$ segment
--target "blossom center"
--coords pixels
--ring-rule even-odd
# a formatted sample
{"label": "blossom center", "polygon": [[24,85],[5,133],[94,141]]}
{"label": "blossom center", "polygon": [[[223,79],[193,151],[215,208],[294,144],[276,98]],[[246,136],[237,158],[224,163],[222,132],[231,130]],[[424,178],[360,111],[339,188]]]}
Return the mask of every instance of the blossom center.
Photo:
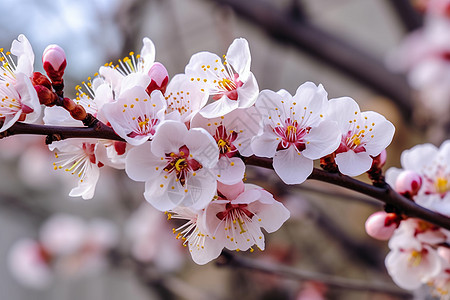
{"label": "blossom center", "polygon": [[55,157],[61,159],[57,162],[53,163],[55,170],[64,168],[65,171],[70,173],[79,177],[81,182],[85,179],[92,167],[92,166],[96,165],[101,168],[104,165],[96,160],[95,149],[96,144],[83,143],[81,148],[68,152],[55,153]]}
{"label": "blossom center", "polygon": [[231,91],[236,89],[237,87],[236,83],[228,78],[223,78],[222,80],[218,81],[218,87],[226,91]]}
{"label": "blossom center", "polygon": [[410,266],[414,267],[418,267],[420,264],[422,260],[422,256],[423,256],[422,252],[414,250],[411,253],[409,259],[408,257],[408,262]]}
{"label": "blossom center", "polygon": [[279,126],[274,129],[274,131],[281,139],[281,140],[278,146],[278,150],[286,149],[292,146],[296,147],[299,152],[304,150],[306,148],[306,144],[304,140],[305,135],[309,133],[311,127],[302,128],[298,122],[289,118],[287,118],[284,125]]}
{"label": "blossom center", "polygon": [[[257,244],[257,240],[263,239],[258,229],[259,225],[254,223],[252,219],[255,215],[254,213],[249,210],[247,204],[231,204],[230,202],[225,205],[225,210],[219,212],[215,215],[222,222],[219,224],[223,224],[226,234],[226,238],[232,242],[239,244],[239,240],[243,241],[250,242]],[[262,221],[259,218],[258,221]]]}
{"label": "blossom center", "polygon": [[197,174],[194,172],[202,168],[202,166],[197,160],[193,159],[191,154],[189,153],[189,149],[185,146],[181,146],[178,153],[173,152],[166,154],[166,159],[168,162],[164,169],[168,174],[174,173],[176,177],[176,180],[180,182],[184,186],[187,178],[189,174],[194,176]]}
{"label": "blossom center", "polygon": [[442,194],[444,194],[449,191],[449,183],[447,178],[445,177],[438,177],[435,182],[435,186],[437,193]]}
{"label": "blossom center", "polygon": [[220,153],[220,157],[225,156],[229,157],[229,158],[233,157],[236,153],[237,152],[237,148],[233,145],[233,143],[236,139],[238,135],[238,133],[234,131],[230,131],[230,133],[227,133],[225,126],[221,125],[217,127],[214,137],[216,141],[219,148]]}

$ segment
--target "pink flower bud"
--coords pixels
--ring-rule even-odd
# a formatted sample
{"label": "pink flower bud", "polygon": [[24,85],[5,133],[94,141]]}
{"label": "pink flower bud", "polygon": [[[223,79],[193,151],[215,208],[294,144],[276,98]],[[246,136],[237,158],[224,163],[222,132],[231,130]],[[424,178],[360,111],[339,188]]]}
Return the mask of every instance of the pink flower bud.
{"label": "pink flower bud", "polygon": [[160,63],[157,62],[153,64],[148,73],[151,79],[151,81],[148,87],[147,86],[147,91],[150,95],[153,90],[160,90],[163,94],[165,91],[168,83],[169,77],[167,69]]}
{"label": "pink flower bud", "polygon": [[422,183],[422,179],[420,175],[417,173],[413,171],[409,170],[405,170],[399,174],[395,183],[395,190],[399,193],[405,195],[409,197],[412,197],[416,195],[421,187]]}
{"label": "pink flower bud", "polygon": [[380,153],[380,154],[373,158],[372,167],[372,168],[374,167],[378,168],[382,168],[386,162],[387,157],[387,153],[385,149]]}
{"label": "pink flower bud", "polygon": [[43,66],[49,77],[53,82],[60,82],[64,73],[67,64],[66,60],[66,56],[64,50],[59,46],[54,44],[46,47],[43,54],[42,58]]}
{"label": "pink flower bud", "polygon": [[59,71],[61,67],[65,68],[66,64],[66,56],[64,50],[59,46],[55,44],[54,44],[47,46],[43,53],[42,60],[43,64],[49,63],[55,71]]}
{"label": "pink flower bud", "polygon": [[367,234],[372,237],[379,240],[388,240],[393,234],[395,230],[399,225],[400,219],[396,214],[391,213],[387,213],[383,211],[380,211],[373,214],[366,220],[365,227]]}

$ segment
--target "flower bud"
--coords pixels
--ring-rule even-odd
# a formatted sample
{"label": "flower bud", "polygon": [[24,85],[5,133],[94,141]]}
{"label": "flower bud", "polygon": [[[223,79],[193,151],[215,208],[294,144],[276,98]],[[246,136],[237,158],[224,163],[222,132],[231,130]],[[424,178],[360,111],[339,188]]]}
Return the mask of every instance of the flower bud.
{"label": "flower bud", "polygon": [[160,63],[157,62],[153,64],[148,73],[151,79],[151,81],[147,88],[147,93],[151,95],[151,92],[155,90],[160,90],[163,94],[165,91],[168,83],[169,77],[167,69]]}
{"label": "flower bud", "polygon": [[34,72],[33,75],[32,82],[34,86],[39,85],[41,85],[51,90],[52,88],[51,82],[50,81],[46,76],[39,72]]}
{"label": "flower bud", "polygon": [[76,105],[73,110],[70,111],[71,116],[75,119],[78,120],[82,121],[83,120],[87,117],[87,114],[84,108],[80,105]]}
{"label": "flower bud", "polygon": [[43,85],[35,85],[34,87],[38,95],[39,100],[40,104],[47,106],[51,106],[55,105],[57,100],[58,100],[58,96],[52,91],[50,89]]}
{"label": "flower bud", "polygon": [[373,214],[366,220],[365,227],[367,234],[372,237],[379,240],[388,240],[393,234],[395,230],[398,226],[401,220],[400,217],[393,213],[387,213],[383,211],[380,211]]}
{"label": "flower bud", "polygon": [[420,189],[422,184],[422,180],[421,176],[417,173],[413,171],[409,170],[404,170],[406,171],[401,172],[397,178],[395,184],[395,190],[399,193],[406,196],[411,197],[415,196],[418,192]]}
{"label": "flower bud", "polygon": [[373,157],[372,168],[378,168],[380,169],[385,165],[387,157],[387,153],[385,149],[383,149],[383,150],[380,154],[375,157]]}
{"label": "flower bud", "polygon": [[66,97],[66,98],[63,99],[63,107],[70,112],[71,111],[75,108],[77,104],[71,99]]}
{"label": "flower bud", "polygon": [[64,50],[59,46],[54,44],[46,47],[43,54],[42,58],[43,66],[48,75],[53,82],[60,82],[64,73],[67,64],[66,60],[66,56]]}

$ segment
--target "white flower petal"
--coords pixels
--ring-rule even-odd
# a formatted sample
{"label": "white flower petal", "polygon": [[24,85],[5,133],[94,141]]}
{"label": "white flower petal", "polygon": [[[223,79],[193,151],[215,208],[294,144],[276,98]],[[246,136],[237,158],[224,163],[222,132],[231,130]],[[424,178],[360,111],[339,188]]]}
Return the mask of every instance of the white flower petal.
{"label": "white flower petal", "polygon": [[208,118],[213,118],[221,116],[231,112],[239,107],[239,102],[235,100],[231,100],[225,95],[218,100],[214,102],[207,105],[200,110],[200,113],[203,117]]}
{"label": "white flower petal", "polygon": [[14,40],[11,47],[11,53],[18,58],[16,70],[19,73],[23,73],[29,77],[31,77],[33,72],[34,57],[34,53],[31,45],[26,37],[22,34],[20,34],[17,40]]}
{"label": "white flower petal", "polygon": [[221,157],[217,164],[214,168],[214,173],[217,173],[217,177],[216,179],[224,184],[228,185],[232,185],[242,181],[245,171],[245,164],[240,158],[236,157],[229,158],[225,156]]}
{"label": "white flower petal", "polygon": [[273,159],[273,166],[275,171],[282,180],[287,184],[299,184],[305,181],[310,174],[312,173],[313,169],[313,161],[300,153],[298,153],[294,147],[290,147],[285,150],[277,151]]}
{"label": "white flower petal", "polygon": [[152,148],[151,143],[147,142],[140,146],[134,148],[130,150],[126,158],[125,165],[125,170],[127,174],[132,180],[139,181],[147,181],[152,179],[158,176],[162,176],[161,173],[165,165],[166,161],[162,160],[158,157],[154,156],[151,150]]}
{"label": "white flower petal", "polygon": [[336,129],[336,122],[327,120],[325,120],[316,127],[311,128],[310,132],[306,135],[304,139],[306,142],[306,148],[302,152],[302,154],[311,159],[317,159],[327,155],[331,153],[337,149],[340,143],[341,139],[341,135]]}
{"label": "white flower petal", "polygon": [[250,73],[247,80],[243,82],[242,86],[236,90],[238,95],[239,108],[247,108],[253,105],[256,101],[258,96],[259,90],[259,89],[255,76],[250,71]]}
{"label": "white flower petal", "polygon": [[154,44],[148,37],[144,37],[146,38],[143,38],[143,47],[141,50],[140,54],[144,61],[144,70],[147,74],[148,72],[155,61],[156,52]]}
{"label": "white flower petal", "polygon": [[239,75],[239,79],[242,81],[246,81],[248,76],[250,75],[251,56],[250,53],[249,45],[246,39],[242,38],[237,38],[239,39],[235,39],[228,49],[226,56],[227,61],[234,69]]}
{"label": "white flower petal", "polygon": [[178,153],[180,147],[184,145],[185,137],[188,131],[186,127],[183,123],[171,120],[166,120],[159,125],[157,130],[153,138],[152,147],[152,153],[156,156],[161,157],[165,157],[165,154],[173,152]]}
{"label": "white flower petal", "polygon": [[370,169],[372,164],[372,159],[368,153],[364,152],[356,153],[350,149],[349,151],[340,153],[337,154],[335,160],[340,172],[345,175],[352,176],[357,176],[362,174]]}
{"label": "white flower petal", "polygon": [[87,175],[83,180],[78,181],[78,186],[74,188],[70,191],[69,196],[73,197],[77,197],[81,196],[84,200],[92,199],[94,195],[96,186],[100,175],[100,171],[97,165],[87,163],[86,166],[87,170],[85,171]]}
{"label": "white flower petal", "polygon": [[420,144],[422,145],[417,145],[410,149],[403,151],[401,155],[401,164],[403,167],[405,169],[414,171],[420,174],[422,173],[424,167],[429,164],[429,159],[438,156],[438,148],[431,144]]}
{"label": "white flower petal", "polygon": [[188,148],[190,152],[194,159],[201,163],[203,167],[210,168],[216,165],[219,158],[219,149],[215,140],[205,129],[201,128],[193,128],[185,135],[183,139],[185,144]]}
{"label": "white flower petal", "polygon": [[339,130],[342,134],[346,135],[349,129],[349,121],[358,118],[358,120],[361,118],[360,109],[357,103],[352,98],[348,97],[340,97],[342,98],[337,98],[329,100],[327,115],[328,119],[336,121],[338,125]]}
{"label": "white flower petal", "polygon": [[275,200],[270,204],[263,204],[260,202],[254,202],[249,205],[249,210],[256,214],[253,217],[253,221],[256,222],[269,233],[277,231],[290,217],[290,213],[288,209],[281,203]]}
{"label": "white flower petal", "polygon": [[370,136],[370,140],[366,143],[365,147],[366,151],[369,155],[376,156],[382,152],[391,142],[395,131],[395,128],[393,124],[385,119],[383,116],[375,112],[369,111],[361,113],[362,117],[367,118],[367,123],[376,124],[372,127],[372,131],[367,133],[368,136]]}
{"label": "white flower petal", "polygon": [[253,152],[256,156],[267,157],[274,157],[275,153],[280,142],[279,138],[273,131],[270,125],[266,125],[264,132],[260,135],[255,137],[254,138],[251,143],[251,147]]}

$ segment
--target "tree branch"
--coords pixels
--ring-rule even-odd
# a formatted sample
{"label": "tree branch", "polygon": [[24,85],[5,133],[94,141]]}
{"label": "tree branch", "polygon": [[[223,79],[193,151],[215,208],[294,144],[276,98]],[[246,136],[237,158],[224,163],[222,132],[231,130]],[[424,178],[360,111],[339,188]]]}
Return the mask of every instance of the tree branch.
{"label": "tree branch", "polygon": [[[429,210],[398,194],[388,185],[381,187],[376,187],[350,177],[337,173],[331,173],[315,168],[309,178],[337,185],[370,196],[394,207],[407,216],[420,218],[424,220],[444,228],[450,230],[450,218]],[[97,122],[93,127],[70,127],[27,124],[18,122],[4,132],[0,133],[0,138],[20,134],[47,135],[47,143],[69,138],[86,138],[107,139],[119,141],[124,141],[112,129],[101,122]],[[272,169],[272,159],[251,156],[243,159],[246,164]]]}
{"label": "tree branch", "polygon": [[112,128],[107,126],[99,121],[92,127],[73,127],[55,126],[32,124],[28,124],[17,122],[7,130],[0,133],[0,139],[14,135],[25,134],[42,135],[47,136],[46,141],[47,144],[51,144],[52,142],[70,138],[89,138],[106,139],[120,141],[125,141],[116,134]]}
{"label": "tree branch", "polygon": [[[346,188],[372,197],[395,207],[400,210],[400,212],[410,217],[415,217],[420,218],[431,223],[450,230],[450,218],[427,209],[404,197],[397,193],[387,184],[383,187],[376,187],[350,177],[337,173],[331,173],[315,168],[308,179],[318,180]],[[254,156],[244,158],[244,162],[249,165],[259,166],[264,168],[273,169],[272,163],[272,159],[266,158],[261,158]]]}
{"label": "tree branch", "polygon": [[423,26],[423,18],[418,12],[411,4],[411,0],[396,0],[394,1],[388,0],[387,3],[393,7],[404,26],[408,31],[412,31],[417,29]]}
{"label": "tree branch", "polygon": [[397,296],[406,299],[412,298],[411,294],[398,288],[389,285],[385,283],[371,283],[363,281],[339,277],[317,273],[302,270],[274,263],[267,262],[260,260],[250,259],[240,255],[234,255],[229,251],[223,251],[217,262],[217,265],[222,266],[226,266],[242,268],[259,271],[266,273],[287,277],[303,281],[316,281],[321,282],[331,287],[357,291],[382,293]]}

